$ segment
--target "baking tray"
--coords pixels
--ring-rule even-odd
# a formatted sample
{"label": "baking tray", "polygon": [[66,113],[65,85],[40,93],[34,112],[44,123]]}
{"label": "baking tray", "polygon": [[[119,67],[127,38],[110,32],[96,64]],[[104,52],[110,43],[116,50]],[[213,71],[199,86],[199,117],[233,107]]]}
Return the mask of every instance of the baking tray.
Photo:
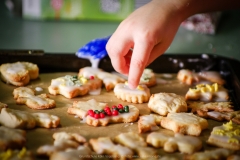
{"label": "baking tray", "polygon": [[[235,110],[240,110],[240,97],[237,96],[240,95],[240,83],[239,79],[240,73],[240,62],[229,58],[219,56],[212,54],[164,54],[158,58],[151,64],[147,67],[152,68],[154,72],[161,74],[162,73],[171,73],[176,74],[179,70],[184,68],[193,70],[197,72],[205,70],[211,70],[218,71],[223,77],[227,82],[225,86],[229,91],[231,100],[234,104]],[[65,73],[78,73],[79,69],[86,66],[90,66],[91,64],[88,60],[79,58],[73,53],[65,54],[67,53],[45,53],[41,50],[0,50],[0,64],[13,62],[20,61],[26,61],[31,62],[37,64],[40,69],[40,76],[42,73],[42,78],[47,78],[47,81],[50,82],[50,78],[45,75],[53,73],[56,75],[59,75],[64,72]],[[39,146],[46,144],[41,141],[44,140],[49,141],[50,145],[53,140],[50,135],[56,131],[61,130],[61,127],[57,129],[47,129],[41,128],[29,131],[28,134],[29,141],[27,145],[30,146],[34,146],[36,150],[36,142]],[[110,125],[106,128],[107,127],[98,127],[98,130],[94,127],[88,127],[88,131],[95,132],[93,135],[96,139],[98,136],[97,130],[101,132],[112,130],[121,125]],[[99,67],[106,71],[110,72],[114,70],[111,64],[109,57],[106,57],[100,61]],[[62,126],[79,125],[79,121],[75,120],[73,115],[69,115],[67,118],[72,121],[65,121],[61,119],[66,117],[67,112],[64,115],[60,113]],[[203,133],[203,141],[208,137],[212,127],[217,124],[220,125],[224,122],[219,122],[211,125],[209,130]],[[68,105],[72,104],[75,99],[70,100],[63,97],[61,100]],[[7,86],[11,91],[16,87],[12,86]],[[47,133],[45,138],[40,135],[43,133]],[[55,113],[55,109],[51,110],[45,111]],[[27,111],[34,112],[35,110],[26,109]],[[44,159],[46,158],[37,157],[37,160]],[[113,133],[109,133],[109,135],[115,135],[114,130]],[[123,132],[125,132],[128,130],[124,127]],[[64,110],[66,107],[64,108],[57,108],[60,110]],[[70,127],[66,130],[73,131]],[[11,104],[16,103],[11,100]],[[14,105],[14,109],[19,106]],[[86,137],[89,133],[84,133]],[[83,98],[76,98],[85,100],[87,100]],[[25,110],[24,106],[21,110]],[[88,136],[87,139],[92,138]],[[105,95],[106,98],[109,95]],[[43,110],[38,112],[44,112]],[[1,88],[4,90],[5,87]],[[6,93],[2,93],[2,95]],[[76,123],[69,123],[74,122]]]}
{"label": "baking tray", "polygon": [[[148,67],[152,69],[157,73],[176,73],[183,68],[192,70],[197,72],[202,71],[213,70],[219,72],[227,82],[225,86],[229,91],[231,100],[234,104],[235,109],[238,110],[240,109],[240,97],[237,96],[240,95],[240,62],[236,60],[221,56],[213,54],[208,54],[205,53],[201,54],[165,54],[159,57],[152,63]],[[37,64],[40,69],[40,73],[65,72],[78,72],[80,68],[87,66],[91,66],[90,60],[78,58],[74,53],[46,53],[42,50],[0,50],[0,64],[13,62],[20,61],[26,61],[31,62]],[[109,72],[114,71],[109,57],[105,57],[100,61],[99,68]]]}

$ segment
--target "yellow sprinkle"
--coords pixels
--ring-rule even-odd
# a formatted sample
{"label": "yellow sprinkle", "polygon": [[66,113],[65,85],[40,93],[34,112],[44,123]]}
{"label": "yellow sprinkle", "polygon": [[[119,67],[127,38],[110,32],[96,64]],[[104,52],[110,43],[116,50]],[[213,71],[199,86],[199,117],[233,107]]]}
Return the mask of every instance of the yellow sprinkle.
{"label": "yellow sprinkle", "polygon": [[128,85],[128,81],[125,81],[125,85]]}
{"label": "yellow sprinkle", "polygon": [[207,84],[206,87],[208,90],[208,91],[213,92],[213,90],[212,86],[211,86]]}
{"label": "yellow sprinkle", "polygon": [[202,94],[203,92],[204,94],[207,90],[207,88],[203,87],[201,89]]}
{"label": "yellow sprinkle", "polygon": [[211,86],[213,86],[215,92],[217,92],[219,87],[218,88],[218,84],[216,83],[215,83]]}
{"label": "yellow sprinkle", "polygon": [[26,151],[27,151],[25,147],[21,148],[23,149],[18,153],[18,158],[23,158],[26,153]]}
{"label": "yellow sprinkle", "polygon": [[138,85],[137,89],[140,90],[144,90],[144,88],[142,86]]}
{"label": "yellow sprinkle", "polygon": [[12,155],[12,150],[8,149],[7,151],[0,154],[0,158],[3,160],[8,160]]}
{"label": "yellow sprinkle", "polygon": [[190,88],[189,90],[192,92],[196,93],[200,91],[198,89],[194,89]]}
{"label": "yellow sprinkle", "polygon": [[83,84],[87,83],[88,80],[86,78],[82,77],[81,76],[80,80]]}

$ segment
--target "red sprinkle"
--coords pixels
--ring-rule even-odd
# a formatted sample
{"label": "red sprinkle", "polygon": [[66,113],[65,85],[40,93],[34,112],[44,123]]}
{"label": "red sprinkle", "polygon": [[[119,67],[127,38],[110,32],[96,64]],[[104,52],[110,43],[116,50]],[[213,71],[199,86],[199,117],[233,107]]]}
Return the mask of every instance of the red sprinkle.
{"label": "red sprinkle", "polygon": [[110,108],[109,107],[105,107],[104,110],[106,112],[110,111]]}
{"label": "red sprinkle", "polygon": [[105,116],[105,114],[104,113],[100,113],[100,118],[104,118]]}
{"label": "red sprinkle", "polygon": [[114,105],[113,104],[112,109],[116,109],[118,107]]}
{"label": "red sprinkle", "polygon": [[93,80],[94,80],[94,76],[90,76],[90,79]]}
{"label": "red sprinkle", "polygon": [[123,105],[122,104],[118,104],[118,109],[123,109]]}
{"label": "red sprinkle", "polygon": [[100,118],[100,114],[94,114],[94,118],[99,119]]}
{"label": "red sprinkle", "polygon": [[95,114],[93,110],[88,110],[88,115],[92,116],[93,117],[94,117],[94,113]]}
{"label": "red sprinkle", "polygon": [[118,115],[118,111],[117,110],[113,110],[112,112],[112,116],[113,114],[114,116]]}

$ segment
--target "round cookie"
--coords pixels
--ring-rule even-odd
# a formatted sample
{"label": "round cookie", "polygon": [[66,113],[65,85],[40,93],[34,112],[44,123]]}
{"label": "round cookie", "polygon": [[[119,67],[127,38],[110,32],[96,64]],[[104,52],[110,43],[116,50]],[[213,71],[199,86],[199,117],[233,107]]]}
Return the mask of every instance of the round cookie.
{"label": "round cookie", "polygon": [[148,108],[149,106],[150,110],[154,112],[164,116],[168,114],[169,113],[176,112],[174,113],[181,112],[186,112],[187,110],[187,104],[183,96],[178,95],[174,93],[158,93],[156,94],[152,94],[148,103]]}

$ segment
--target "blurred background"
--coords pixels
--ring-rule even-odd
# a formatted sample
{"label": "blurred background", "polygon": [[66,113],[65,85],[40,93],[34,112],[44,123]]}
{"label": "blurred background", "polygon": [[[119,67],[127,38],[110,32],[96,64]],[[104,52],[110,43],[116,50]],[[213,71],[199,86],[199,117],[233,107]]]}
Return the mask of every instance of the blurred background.
{"label": "blurred background", "polygon": [[[1,19],[0,32],[0,50],[7,49],[22,49],[43,50],[47,53],[66,53],[73,54],[81,47],[93,39],[109,36],[113,33],[121,21],[136,9],[149,2],[151,0],[0,0],[0,15]],[[240,60],[240,10],[232,10],[228,11],[202,14],[195,15],[184,21],[179,29],[175,38],[171,45],[165,54],[194,54],[209,53]]]}

